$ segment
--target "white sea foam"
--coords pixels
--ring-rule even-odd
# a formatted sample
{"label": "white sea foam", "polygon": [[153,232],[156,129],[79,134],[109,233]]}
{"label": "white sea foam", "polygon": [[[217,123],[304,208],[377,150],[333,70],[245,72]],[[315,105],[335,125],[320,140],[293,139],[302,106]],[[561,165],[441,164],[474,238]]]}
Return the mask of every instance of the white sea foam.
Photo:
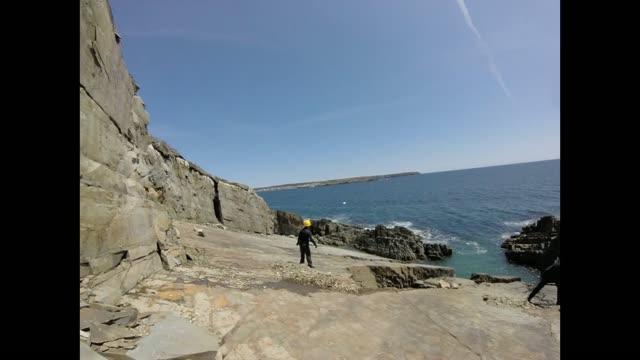
{"label": "white sea foam", "polygon": [[[422,228],[416,228],[411,221],[392,221],[383,225],[388,228],[400,226],[407,228],[415,234],[420,235],[423,239],[423,243],[443,243],[452,246],[452,242],[456,244],[456,252],[462,255],[479,255],[487,253],[487,249],[483,248],[480,244],[474,241],[465,241],[454,235],[444,233],[436,229],[428,227]],[[375,224],[365,224],[364,229],[371,230],[375,228]],[[504,234],[509,236],[512,234]]]}
{"label": "white sea foam", "polygon": [[414,227],[412,222],[408,221],[392,221],[389,223],[385,224],[385,227],[390,228],[397,226],[405,227],[406,228],[413,232],[413,233],[422,237],[425,239],[430,235],[429,231],[424,231],[426,230],[416,228]]}
{"label": "white sea foam", "polygon": [[404,227],[409,228],[413,226],[413,223],[409,221],[392,221],[384,226],[389,227],[400,226]]}
{"label": "white sea foam", "polygon": [[350,223],[351,225],[351,218],[345,214],[338,214],[336,215],[331,217],[327,217],[327,219],[332,221],[335,222],[349,225]]}
{"label": "white sea foam", "polygon": [[460,242],[460,240],[457,236],[444,233],[436,229],[429,228],[426,232],[427,234],[423,240],[426,243],[440,243],[449,244],[457,242]]}
{"label": "white sea foam", "polygon": [[459,251],[458,252],[459,254],[464,255],[474,254],[478,254],[478,255],[487,253],[487,250],[474,241],[465,241],[464,244],[469,248],[471,248],[470,251],[465,250]]}
{"label": "white sea foam", "polygon": [[520,233],[518,232],[512,232],[508,233],[504,233],[500,236],[502,240],[506,240],[510,238],[514,235],[518,235]]}
{"label": "white sea foam", "polygon": [[517,227],[521,228],[525,226],[530,225],[536,222],[537,219],[528,219],[530,220],[516,221],[506,221],[502,223],[505,225],[511,227]]}

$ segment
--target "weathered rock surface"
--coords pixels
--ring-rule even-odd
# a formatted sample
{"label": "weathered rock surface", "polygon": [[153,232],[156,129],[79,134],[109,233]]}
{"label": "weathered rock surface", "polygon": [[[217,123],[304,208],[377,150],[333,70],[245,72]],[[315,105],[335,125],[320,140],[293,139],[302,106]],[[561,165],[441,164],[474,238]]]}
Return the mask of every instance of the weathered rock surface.
{"label": "weathered rock surface", "polygon": [[473,273],[470,278],[472,280],[477,283],[508,283],[512,282],[521,281],[521,277],[507,276],[495,276],[484,273]]}
{"label": "weathered rock surface", "polygon": [[426,257],[430,260],[441,260],[452,255],[453,252],[451,248],[448,247],[448,245],[439,243],[424,243],[424,252]]}
{"label": "weathered rock surface", "polygon": [[92,324],[101,324],[114,323],[124,319],[128,319],[136,316],[137,312],[133,309],[124,312],[124,313],[107,310],[103,308],[99,308],[95,306],[89,306],[80,309],[80,330],[88,330]]}
{"label": "weathered rock surface", "polygon": [[88,345],[82,342],[80,342],[80,359],[83,360],[106,360],[108,359],[99,354],[88,346]]}
{"label": "weathered rock surface", "polygon": [[110,325],[129,326],[135,324],[138,319],[138,310],[132,307],[118,307],[97,303],[92,303],[85,306],[81,305],[80,312],[80,330],[88,330],[93,325],[98,325],[103,324]]}
{"label": "weathered rock surface", "polygon": [[81,345],[85,352],[89,344],[92,352],[96,351],[110,359],[135,359],[124,354],[129,350],[135,349],[140,338],[148,335],[150,326],[149,313],[140,314],[137,309],[131,306],[122,304],[115,306],[98,303],[81,303],[80,310],[80,333]]}
{"label": "weathered rock surface", "polygon": [[110,271],[98,275],[90,279],[88,286],[91,290],[90,300],[97,302],[111,304],[115,303],[122,295],[134,287],[140,280],[161,269],[162,265],[160,257],[155,252],[139,259],[130,261],[123,261]]}
{"label": "weathered rock surface", "polygon": [[[310,287],[310,288],[321,289],[350,293],[357,293],[363,289],[362,285],[358,284],[352,276],[345,274],[334,274],[321,272],[313,270],[307,267],[302,267],[297,264],[277,262],[273,267],[277,277],[284,281]],[[286,287],[286,283],[281,285]]]}
{"label": "weathered rock surface", "polygon": [[220,339],[197,326],[192,324],[180,317],[170,313],[162,315],[163,319],[157,322],[151,329],[150,334],[146,337],[139,341],[135,349],[128,352],[127,355],[137,360],[174,359],[182,358],[187,359],[193,359],[196,357],[203,359],[214,359],[219,346]]}
{"label": "weathered rock surface", "polygon": [[140,337],[139,333],[133,330],[126,327],[98,324],[92,324],[90,328],[90,342],[93,344],[102,344],[107,342],[111,342],[120,339],[133,338]]}
{"label": "weathered rock surface", "polygon": [[[294,239],[284,236],[269,236],[216,230],[205,227],[205,237],[199,237],[193,230],[193,224],[175,222],[187,249],[198,248],[204,262],[198,265],[181,265],[168,272],[164,270],[154,273],[121,299],[122,303],[136,307],[142,313],[153,312],[151,319],[161,312],[170,311],[223,340],[216,354],[218,359],[319,359],[342,358],[348,359],[383,358],[474,359],[478,358],[525,359],[559,359],[559,313],[554,301],[555,289],[544,288],[535,300],[546,299],[537,306],[526,303],[526,297],[531,289],[521,282],[477,285],[473,281],[446,276],[423,279],[424,283],[435,282],[433,289],[391,288],[378,288],[375,276],[371,276],[375,287],[357,294],[347,290],[352,273],[347,268],[354,266],[408,265],[376,256],[330,246],[321,246],[313,251],[315,270],[298,264],[298,251]],[[441,288],[440,280],[446,281],[452,288]]]}
{"label": "weathered rock surface", "polygon": [[351,273],[354,280],[364,288],[383,288],[387,287],[406,288],[414,287],[414,284],[418,281],[431,278],[442,277],[454,277],[454,271],[452,268],[415,264],[389,264],[387,265],[378,265],[352,266],[348,268]]}
{"label": "weathered rock surface", "polygon": [[415,234],[406,228],[397,226],[393,228],[387,228],[383,225],[379,225],[373,230],[367,230],[354,241],[353,246],[358,249],[366,252],[394,259],[407,261],[425,258],[424,246],[421,237]]}
{"label": "weathered rock surface", "polygon": [[[264,200],[248,187],[213,176],[187,160],[165,143],[152,137],[148,131],[149,116],[142,100],[137,94],[138,88],[125,66],[108,1],[80,0],[80,277],[109,273],[109,289],[126,291],[145,276],[162,268],[162,264],[169,268],[176,266],[184,260],[178,241],[158,249],[158,244],[164,244],[173,220],[183,219],[199,223],[223,223],[231,229],[264,233],[273,233],[273,215]],[[113,293],[104,296],[106,301],[115,301],[118,296]]]}
{"label": "weathered rock surface", "polygon": [[444,279],[433,278],[431,279],[419,280],[415,281],[412,285],[413,288],[437,288],[456,289],[460,289],[461,284],[457,282],[444,280]]}
{"label": "weathered rock surface", "polygon": [[560,221],[554,217],[550,216],[541,217],[535,224],[523,227],[521,233],[513,236],[505,241],[501,246],[505,251],[506,258],[511,262],[536,268],[542,270],[551,265],[560,252]]}

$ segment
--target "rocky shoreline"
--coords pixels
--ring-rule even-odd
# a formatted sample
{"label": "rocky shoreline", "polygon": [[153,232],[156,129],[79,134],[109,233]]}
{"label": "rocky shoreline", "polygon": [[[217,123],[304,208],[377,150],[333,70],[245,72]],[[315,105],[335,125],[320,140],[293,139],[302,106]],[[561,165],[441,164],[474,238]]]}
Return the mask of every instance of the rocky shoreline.
{"label": "rocky shoreline", "polygon": [[[362,251],[392,259],[406,261],[427,260],[441,260],[452,255],[454,251],[445,244],[439,243],[424,243],[423,238],[405,227],[397,226],[390,228],[378,224],[374,229],[368,229],[358,226],[342,224],[326,219],[312,220],[311,232],[321,244],[336,246],[349,246]],[[303,220],[299,215],[278,210],[275,214],[275,234],[296,236],[303,226]]]}
{"label": "rocky shoreline", "polygon": [[544,216],[531,225],[523,227],[520,233],[512,236],[504,242],[501,246],[505,251],[505,255],[509,262],[527,266],[543,270],[553,263],[556,258],[560,255],[560,220],[552,216]]}
{"label": "rocky shoreline", "polygon": [[[312,220],[311,230],[320,243],[335,246],[349,246],[362,251],[392,259],[404,261],[412,261],[425,259],[434,260],[440,260],[453,255],[453,251],[446,244],[438,243],[424,243],[422,237],[404,227],[398,226],[389,229],[383,225],[378,225],[373,229],[368,229],[358,226],[343,224],[326,219]],[[560,253],[560,220],[552,216],[543,216],[534,223],[523,227],[520,233],[512,236],[501,244],[501,248],[505,249],[505,255],[508,261],[517,264],[543,270],[553,263]],[[278,234],[296,236],[303,226],[303,220],[299,215],[276,210],[274,230]]]}

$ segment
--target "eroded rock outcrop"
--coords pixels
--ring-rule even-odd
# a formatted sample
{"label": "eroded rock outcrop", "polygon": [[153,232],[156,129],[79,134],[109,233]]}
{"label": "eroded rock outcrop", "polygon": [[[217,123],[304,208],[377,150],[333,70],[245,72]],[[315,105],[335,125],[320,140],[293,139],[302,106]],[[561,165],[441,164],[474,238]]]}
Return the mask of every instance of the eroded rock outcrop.
{"label": "eroded rock outcrop", "polygon": [[513,236],[505,241],[501,246],[505,251],[505,255],[510,262],[533,267],[542,270],[552,264],[555,259],[560,253],[560,221],[552,216],[546,216],[541,218],[534,224],[523,227],[521,233]]}
{"label": "eroded rock outcrop", "polygon": [[365,233],[365,229],[358,226],[348,225],[339,223],[326,219],[322,219],[318,220],[312,220],[312,226],[311,228],[312,234],[316,235],[319,241],[324,244],[336,246],[340,246],[351,245],[360,236]]}
{"label": "eroded rock outcrop", "polygon": [[[312,220],[312,232],[321,243],[336,246],[352,246],[362,251],[394,259],[411,261],[418,259],[441,260],[452,255],[453,251],[446,244],[434,243],[423,243],[422,238],[405,227],[397,226],[393,228],[388,228],[383,225],[379,225],[373,230],[357,226],[338,223],[327,219]],[[295,232],[279,233],[285,235],[296,235],[302,225],[301,220]],[[294,214],[286,214],[288,219]]]}
{"label": "eroded rock outcrop", "polygon": [[379,225],[373,230],[367,230],[362,234],[353,242],[353,246],[360,250],[377,255],[394,259],[409,261],[419,259],[425,259],[424,245],[420,236],[415,234],[406,228],[397,226],[393,228],[387,228],[383,225]]}

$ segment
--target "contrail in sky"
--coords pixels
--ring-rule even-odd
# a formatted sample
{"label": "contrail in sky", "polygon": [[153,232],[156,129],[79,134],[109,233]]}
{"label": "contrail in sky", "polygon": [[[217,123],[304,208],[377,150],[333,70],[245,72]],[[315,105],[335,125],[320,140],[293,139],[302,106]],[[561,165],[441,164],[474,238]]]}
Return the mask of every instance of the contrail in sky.
{"label": "contrail in sky", "polygon": [[503,80],[502,76],[494,61],[490,50],[488,46],[474,25],[467,7],[464,0],[456,0],[457,3],[462,13],[467,24],[478,40],[480,45],[484,52],[488,62],[489,68],[491,72],[503,90],[506,95],[511,99],[511,94]]}

